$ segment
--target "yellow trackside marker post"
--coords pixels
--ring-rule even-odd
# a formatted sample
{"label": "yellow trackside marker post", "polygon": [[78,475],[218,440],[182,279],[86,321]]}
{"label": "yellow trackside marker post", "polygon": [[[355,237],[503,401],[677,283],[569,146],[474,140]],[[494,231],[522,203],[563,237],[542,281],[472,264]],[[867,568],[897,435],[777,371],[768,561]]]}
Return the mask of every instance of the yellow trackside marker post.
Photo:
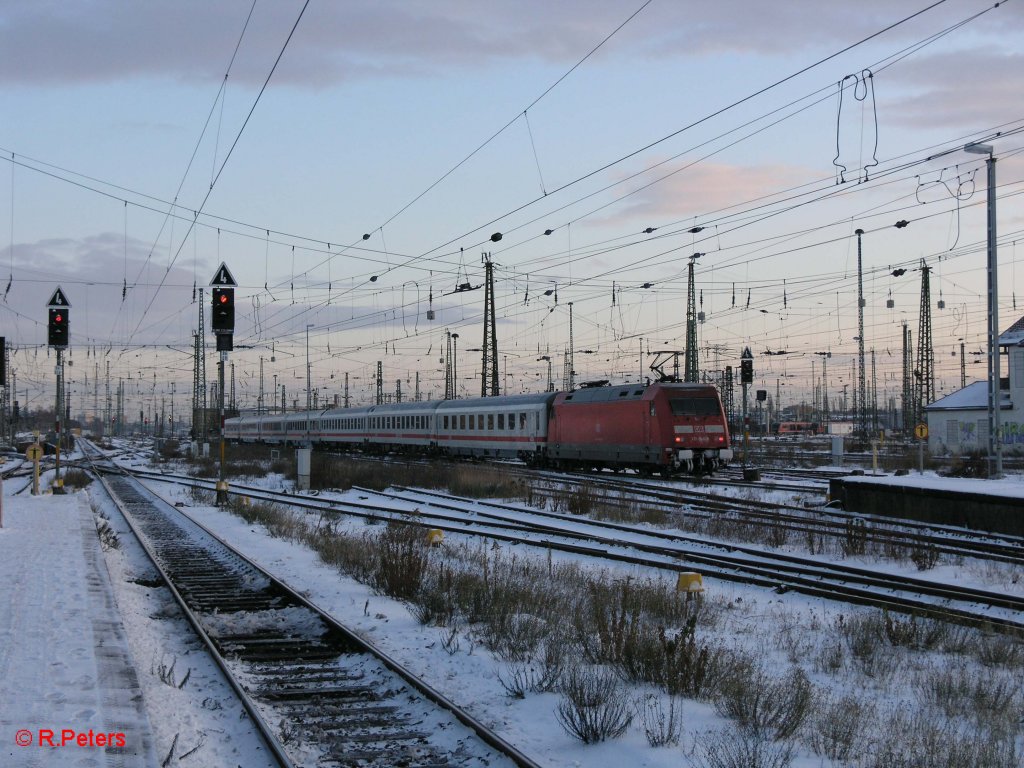
{"label": "yellow trackside marker post", "polygon": [[43,454],[43,449],[37,442],[28,446],[26,450],[26,458],[33,462],[33,476],[32,495],[39,495],[39,463]]}
{"label": "yellow trackside marker post", "polygon": [[440,546],[443,541],[444,535],[440,529],[430,529],[427,534],[427,541],[430,546]]}
{"label": "yellow trackside marker post", "polygon": [[695,572],[679,572],[677,579],[677,585],[676,589],[677,593],[696,593],[703,592],[703,588],[702,575]]}

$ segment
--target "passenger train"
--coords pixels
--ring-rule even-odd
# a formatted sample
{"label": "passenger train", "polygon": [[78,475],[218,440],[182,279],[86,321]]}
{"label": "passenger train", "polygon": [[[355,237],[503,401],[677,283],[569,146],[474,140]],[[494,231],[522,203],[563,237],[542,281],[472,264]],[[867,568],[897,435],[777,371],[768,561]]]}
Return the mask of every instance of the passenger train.
{"label": "passenger train", "polygon": [[348,446],[381,452],[414,452],[480,458],[518,458],[533,466],[630,469],[645,473],[710,473],[733,458],[728,428],[718,391],[711,385],[660,382],[649,384],[585,387],[576,391],[453,400],[435,400],[308,412],[243,416],[225,420],[224,437],[231,442],[287,445]]}

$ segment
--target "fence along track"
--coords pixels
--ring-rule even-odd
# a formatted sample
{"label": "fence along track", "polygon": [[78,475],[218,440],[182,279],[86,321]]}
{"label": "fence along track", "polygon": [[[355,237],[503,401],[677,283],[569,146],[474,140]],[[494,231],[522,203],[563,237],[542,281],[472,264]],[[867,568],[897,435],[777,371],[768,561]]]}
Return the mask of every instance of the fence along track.
{"label": "fence along track", "polygon": [[178,599],[267,741],[268,746],[281,766],[349,766],[426,768],[436,766],[521,766],[533,768],[537,765],[384,655],[377,652],[198,525],[171,508],[166,510],[131,479],[117,475],[102,479]]}

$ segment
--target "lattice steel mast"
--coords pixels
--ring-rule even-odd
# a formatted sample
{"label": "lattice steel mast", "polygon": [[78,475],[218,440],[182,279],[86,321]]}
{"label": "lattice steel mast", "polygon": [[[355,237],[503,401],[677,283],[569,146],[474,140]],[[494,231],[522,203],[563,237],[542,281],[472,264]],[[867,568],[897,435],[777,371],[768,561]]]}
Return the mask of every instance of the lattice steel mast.
{"label": "lattice steel mast", "polygon": [[864,232],[861,228],[854,231],[857,236],[858,300],[858,361],[857,384],[857,415],[858,431],[861,436],[866,436],[868,432],[866,386],[865,363],[864,316],[865,301],[863,293],[862,252],[862,236]]}
{"label": "lattice steel mast", "polygon": [[918,424],[923,422],[923,410],[925,406],[933,402],[935,398],[934,371],[934,356],[930,300],[930,289],[929,274],[931,269],[922,258],[921,263],[922,280],[921,289],[920,322],[917,363],[915,374],[918,378],[915,416]]}
{"label": "lattice steel mast", "polygon": [[493,265],[490,259],[490,253],[481,254],[485,269],[485,288],[484,321],[482,352],[481,397],[499,396],[498,358],[497,351],[493,270]]}
{"label": "lattice steel mast", "polygon": [[696,253],[690,257],[688,268],[688,285],[686,319],[686,342],[684,362],[684,370],[683,381],[688,382],[697,382],[699,378],[698,363],[697,328],[697,319],[695,295],[695,282],[694,273],[696,259],[702,254]]}

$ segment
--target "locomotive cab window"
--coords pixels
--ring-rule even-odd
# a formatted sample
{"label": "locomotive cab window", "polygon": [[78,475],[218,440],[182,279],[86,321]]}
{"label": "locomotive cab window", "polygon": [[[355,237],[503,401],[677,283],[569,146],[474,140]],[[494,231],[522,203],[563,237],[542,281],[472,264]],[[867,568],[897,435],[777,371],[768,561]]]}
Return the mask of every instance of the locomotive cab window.
{"label": "locomotive cab window", "polygon": [[719,416],[719,410],[717,400],[710,397],[699,397],[697,398],[676,398],[669,401],[673,416]]}

